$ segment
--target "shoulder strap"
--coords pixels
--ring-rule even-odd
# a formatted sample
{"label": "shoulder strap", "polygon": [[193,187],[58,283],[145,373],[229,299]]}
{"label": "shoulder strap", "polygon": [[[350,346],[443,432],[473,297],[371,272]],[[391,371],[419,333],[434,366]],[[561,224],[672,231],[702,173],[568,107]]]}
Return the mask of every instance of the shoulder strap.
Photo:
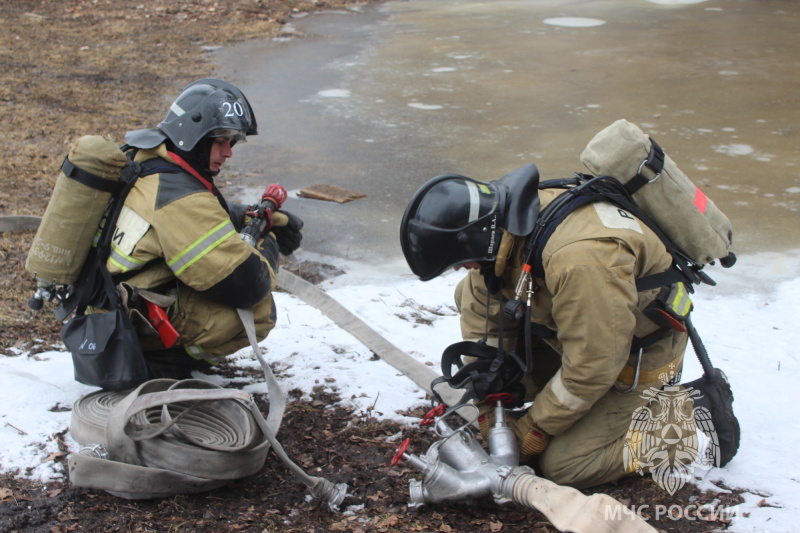
{"label": "shoulder strap", "polygon": [[107,193],[116,194],[120,191],[122,186],[118,181],[114,181],[102,178],[78,167],[71,162],[68,157],[65,157],[60,170],[67,176],[88,187]]}
{"label": "shoulder strap", "polygon": [[579,174],[573,178],[557,180],[547,180],[539,184],[539,189],[554,188],[564,188],[565,191],[548,204],[541,212],[528,242],[528,254],[526,258],[526,263],[532,266],[532,272],[538,277],[543,278],[544,274],[541,262],[541,257],[543,249],[556,227],[570,214],[579,207],[599,199],[596,195],[587,194],[585,187],[587,183],[583,175]]}

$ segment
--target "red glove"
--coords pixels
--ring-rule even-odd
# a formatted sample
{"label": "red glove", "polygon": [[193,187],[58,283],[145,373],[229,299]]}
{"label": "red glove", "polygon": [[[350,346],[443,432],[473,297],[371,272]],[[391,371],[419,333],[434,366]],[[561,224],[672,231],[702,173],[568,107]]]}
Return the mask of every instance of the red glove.
{"label": "red glove", "polygon": [[287,198],[287,192],[285,188],[278,184],[269,184],[263,192],[260,202],[269,201],[275,206],[275,210],[279,210]]}

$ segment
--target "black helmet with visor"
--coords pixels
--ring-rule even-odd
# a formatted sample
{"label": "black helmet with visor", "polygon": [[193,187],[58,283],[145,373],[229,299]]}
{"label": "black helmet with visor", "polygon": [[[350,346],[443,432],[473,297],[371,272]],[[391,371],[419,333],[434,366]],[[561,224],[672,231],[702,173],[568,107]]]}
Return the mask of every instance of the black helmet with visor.
{"label": "black helmet with visor", "polygon": [[401,222],[400,233],[401,246],[409,267],[423,281],[431,280],[450,268],[464,263],[477,262],[485,265],[496,260],[503,231],[518,236],[528,235],[533,230],[539,211],[538,185],[539,175],[535,165],[529,164],[512,171],[495,181],[482,182],[460,175],[445,175],[434,178],[421,187],[410,200]]}
{"label": "black helmet with visor", "polygon": [[401,223],[400,238],[403,252],[411,270],[423,281],[433,279],[448,269],[463,263],[494,261],[499,246],[503,223],[501,206],[505,205],[505,190],[492,183],[483,183],[461,175],[444,175],[432,179],[417,191],[407,207]]}
{"label": "black helmet with visor", "polygon": [[195,81],[187,85],[171,106],[164,120],[158,125],[158,129],[165,133],[177,148],[187,152],[192,151],[199,141],[205,137],[225,137],[233,142],[245,140],[246,135],[257,135],[256,119],[248,100],[238,88],[221,80],[208,78]]}

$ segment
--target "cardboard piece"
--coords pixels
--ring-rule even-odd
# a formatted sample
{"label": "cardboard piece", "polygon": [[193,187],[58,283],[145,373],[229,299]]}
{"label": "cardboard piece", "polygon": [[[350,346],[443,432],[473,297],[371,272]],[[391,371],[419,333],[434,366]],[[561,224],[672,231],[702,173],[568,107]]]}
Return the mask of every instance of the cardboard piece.
{"label": "cardboard piece", "polygon": [[354,200],[366,197],[367,195],[336,186],[327,184],[318,184],[300,189],[299,196],[306,198],[316,199],[328,201],[333,201],[339,203],[345,203]]}

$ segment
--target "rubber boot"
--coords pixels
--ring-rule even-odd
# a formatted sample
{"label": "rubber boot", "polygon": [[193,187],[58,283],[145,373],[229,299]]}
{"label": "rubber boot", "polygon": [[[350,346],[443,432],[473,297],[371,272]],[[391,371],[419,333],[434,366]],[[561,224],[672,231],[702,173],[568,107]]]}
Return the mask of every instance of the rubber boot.
{"label": "rubber boot", "polygon": [[176,347],[168,349],[144,352],[144,356],[148,371],[148,380],[166,378],[180,380],[192,378],[192,370],[206,371],[211,368],[211,364],[205,361],[195,359],[188,354],[183,347]]}
{"label": "rubber boot", "polygon": [[685,388],[697,389],[702,395],[694,400],[695,407],[704,407],[710,411],[714,428],[720,447],[720,461],[719,466],[725,466],[737,453],[740,442],[740,425],[733,411],[733,394],[727,377],[720,369],[714,369],[713,380],[709,381],[705,375],[699,379],[681,385]]}

